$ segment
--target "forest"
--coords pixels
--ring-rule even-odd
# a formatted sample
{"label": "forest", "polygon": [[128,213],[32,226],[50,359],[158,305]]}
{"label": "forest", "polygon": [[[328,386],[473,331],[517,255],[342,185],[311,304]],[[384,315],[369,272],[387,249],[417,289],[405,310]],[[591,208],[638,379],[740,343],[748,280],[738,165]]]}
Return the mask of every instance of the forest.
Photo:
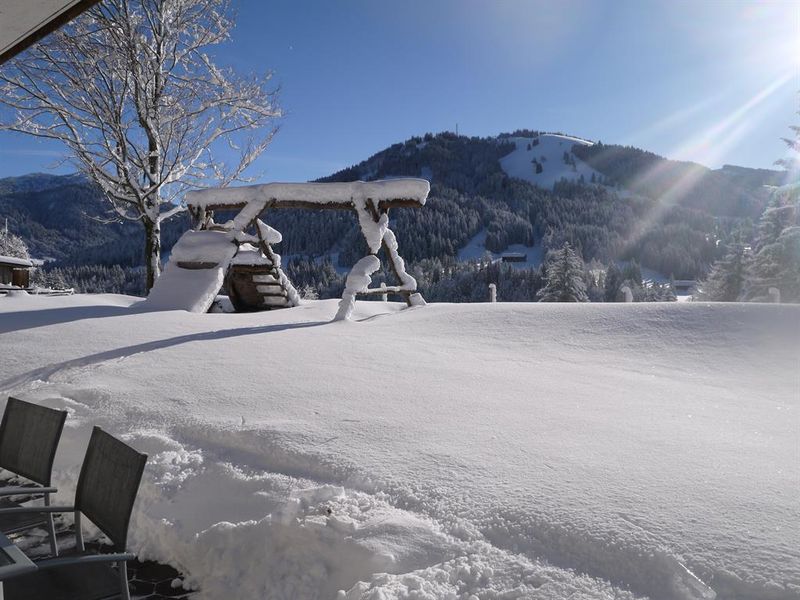
{"label": "forest", "polygon": [[[533,300],[543,286],[545,265],[524,270],[486,260],[468,263],[457,261],[458,252],[478,233],[486,229],[486,249],[499,254],[512,244],[541,245],[544,257],[568,245],[584,266],[589,300],[612,297],[603,290],[606,272],[632,264],[658,271],[666,278],[701,280],[735,243],[754,238],[757,222],[769,199],[763,185],[776,182],[780,172],[730,167],[714,171],[696,164],[671,161],[636,148],[597,144],[589,146],[575,145],[570,152],[602,174],[603,183],[559,181],[550,191],[504,174],[498,160],[514,149],[510,137],[538,137],[539,131],[521,130],[488,138],[458,136],[452,133],[428,134],[395,144],[368,159],[318,181],[369,180],[401,176],[424,177],[432,181],[431,195],[423,210],[399,209],[389,215],[403,254],[426,296],[432,300],[473,301],[485,299],[487,283],[496,282],[502,300]],[[110,216],[100,192],[79,176],[32,175],[0,181],[0,213],[7,217],[9,230],[24,239],[33,257],[47,259],[40,274],[82,291],[142,294],[143,234],[129,223],[107,222]],[[287,272],[298,288],[322,298],[340,294],[344,271],[367,252],[352,214],[277,209],[261,217],[282,233],[284,241],[275,249],[284,256]],[[181,214],[164,225],[162,244],[167,259],[171,247],[190,222]],[[646,290],[648,284],[633,276],[632,289]]]}

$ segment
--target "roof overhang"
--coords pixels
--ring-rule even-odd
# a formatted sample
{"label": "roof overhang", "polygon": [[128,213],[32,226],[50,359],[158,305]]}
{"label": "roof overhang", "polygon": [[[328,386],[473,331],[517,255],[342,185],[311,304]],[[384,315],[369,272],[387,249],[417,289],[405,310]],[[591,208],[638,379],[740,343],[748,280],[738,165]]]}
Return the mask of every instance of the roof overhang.
{"label": "roof overhang", "polygon": [[0,256],[0,265],[15,268],[30,268],[34,266],[31,260],[26,259],[22,259],[14,257],[4,256]]}
{"label": "roof overhang", "polygon": [[71,20],[98,2],[100,0],[0,0],[0,65]]}

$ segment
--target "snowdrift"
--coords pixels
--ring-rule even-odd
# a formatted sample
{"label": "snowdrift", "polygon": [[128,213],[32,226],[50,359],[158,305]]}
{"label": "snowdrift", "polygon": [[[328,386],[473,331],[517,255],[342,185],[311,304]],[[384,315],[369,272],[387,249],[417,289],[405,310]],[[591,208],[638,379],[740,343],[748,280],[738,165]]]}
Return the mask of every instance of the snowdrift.
{"label": "snowdrift", "polygon": [[800,525],[798,443],[800,306],[713,304],[544,305],[540,304],[433,305],[408,309],[381,302],[358,302],[352,322],[331,323],[337,301],[307,302],[298,307],[272,313],[226,315],[142,311],[133,297],[80,295],[62,298],[0,297],[0,398],[8,394],[71,410],[57,462],[58,502],[69,502],[91,424],[100,424],[151,456],[131,529],[131,547],[143,556],[169,562],[186,574],[184,586],[201,588],[200,598],[621,598],[800,598]]}

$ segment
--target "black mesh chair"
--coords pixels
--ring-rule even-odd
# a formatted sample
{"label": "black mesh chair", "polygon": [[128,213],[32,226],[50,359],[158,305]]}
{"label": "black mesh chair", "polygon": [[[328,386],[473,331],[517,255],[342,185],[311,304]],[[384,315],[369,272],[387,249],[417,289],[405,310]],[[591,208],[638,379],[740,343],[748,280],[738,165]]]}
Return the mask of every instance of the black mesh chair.
{"label": "black mesh chair", "polygon": [[[16,507],[21,505],[10,498],[23,496],[24,502],[42,496],[45,506],[50,506],[50,495],[58,490],[51,486],[52,466],[67,414],[63,411],[52,409],[9,397],[0,425],[0,468],[30,481],[33,485],[5,485],[0,488],[0,507]],[[6,534],[16,533],[33,527],[47,526],[53,556],[58,554],[52,513],[7,515],[0,517],[0,531]]]}
{"label": "black mesh chair", "polygon": [[[0,509],[0,515],[36,510],[51,513],[74,512],[75,522],[76,550],[74,554],[38,561],[36,572],[5,580],[5,600],[109,600],[115,598],[130,600],[126,562],[134,559],[135,555],[125,552],[130,518],[147,457],[98,428],[94,427],[78,481],[74,508],[58,506]],[[81,514],[91,520],[111,541],[113,553],[89,554],[85,550],[81,524]]]}

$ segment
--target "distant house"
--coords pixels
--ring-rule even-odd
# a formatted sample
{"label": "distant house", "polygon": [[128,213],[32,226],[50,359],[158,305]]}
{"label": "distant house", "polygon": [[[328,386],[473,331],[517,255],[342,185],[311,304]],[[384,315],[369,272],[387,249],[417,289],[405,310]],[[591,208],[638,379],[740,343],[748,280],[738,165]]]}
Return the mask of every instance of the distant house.
{"label": "distant house", "polygon": [[675,293],[682,295],[695,293],[697,290],[697,280],[674,280]]}
{"label": "distant house", "polygon": [[527,254],[523,253],[504,253],[501,258],[503,262],[527,262]]}
{"label": "distant house", "polygon": [[33,267],[33,263],[29,260],[5,256],[0,256],[0,287],[5,286],[12,286],[22,288],[28,288],[30,283],[30,271]]}

